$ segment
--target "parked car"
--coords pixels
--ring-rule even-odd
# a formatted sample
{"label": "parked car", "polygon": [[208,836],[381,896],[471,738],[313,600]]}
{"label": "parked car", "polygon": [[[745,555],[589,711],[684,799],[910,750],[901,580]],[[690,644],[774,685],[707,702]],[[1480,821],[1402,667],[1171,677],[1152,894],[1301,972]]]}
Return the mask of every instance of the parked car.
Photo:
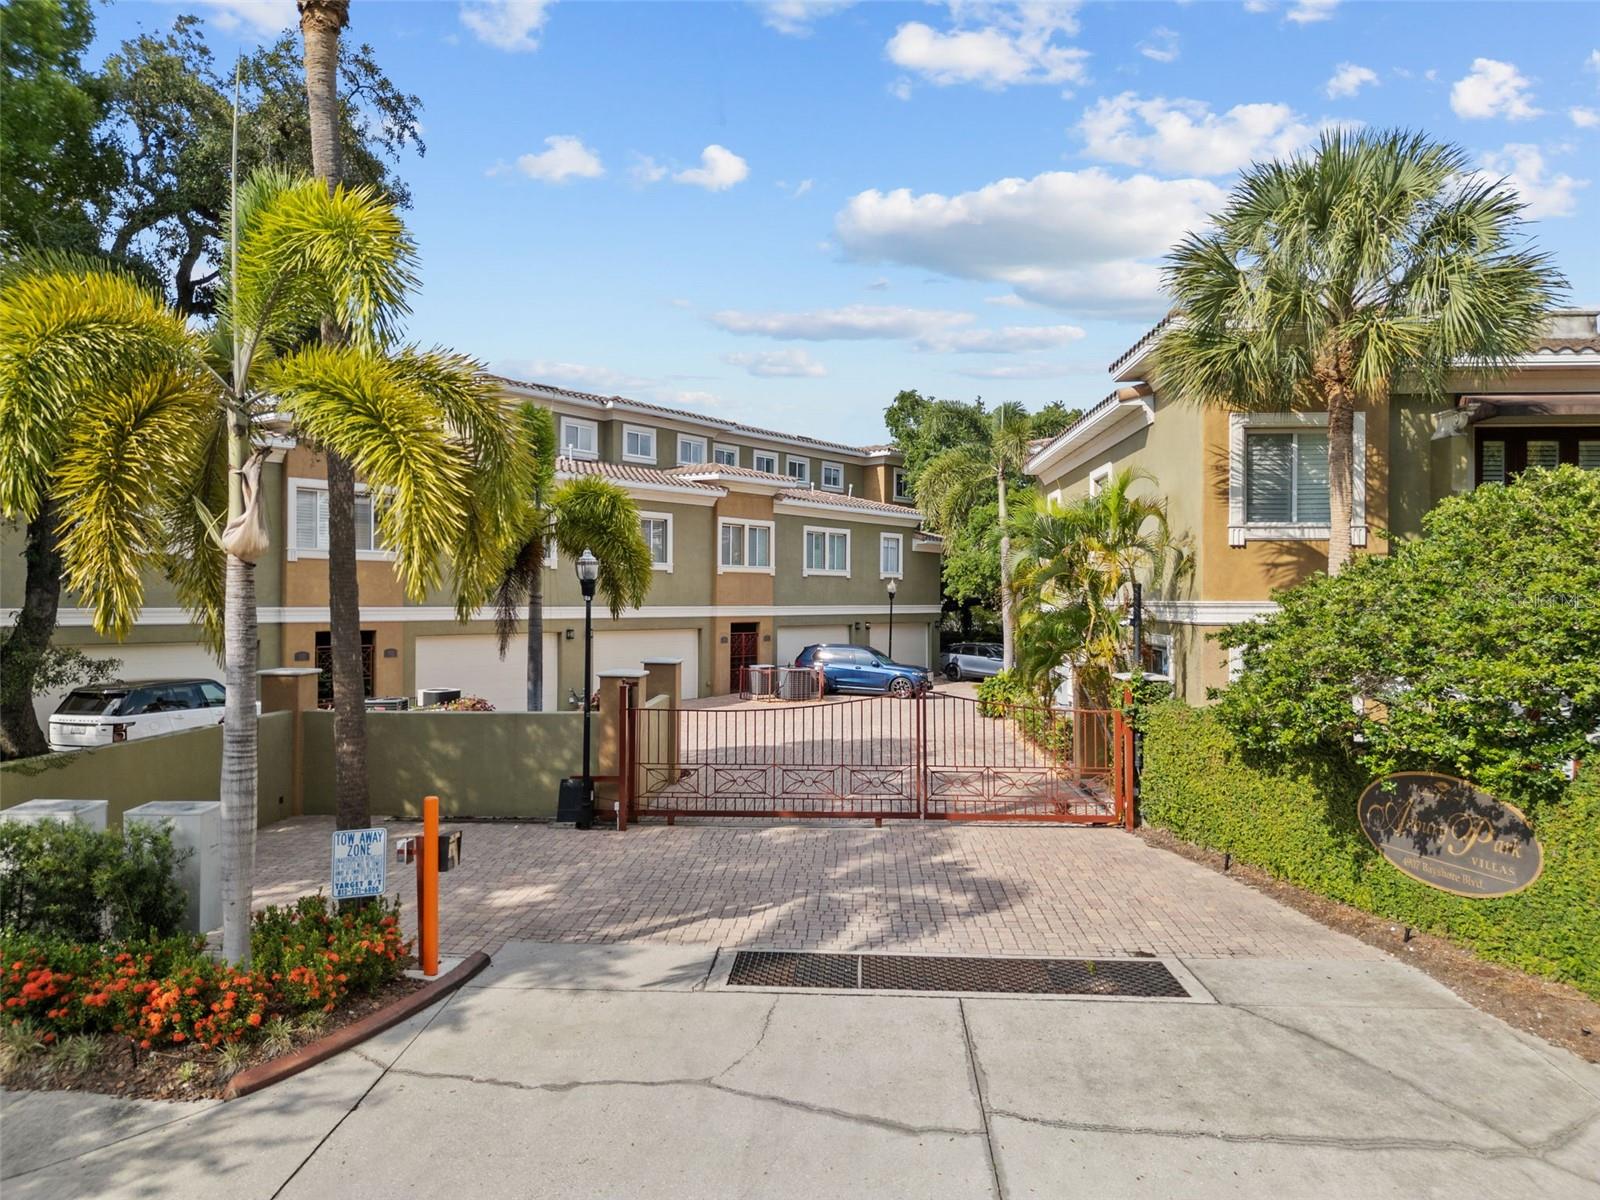
{"label": "parked car", "polygon": [[824,692],[853,692],[892,695],[906,697],[927,691],[932,685],[932,672],[922,667],[894,662],[886,655],[871,647],[851,645],[815,644],[806,647],[795,657],[794,666],[802,668],[822,667]]}
{"label": "parked car", "polygon": [[47,740],[51,751],[67,751],[121,742],[222,723],[226,692],[222,683],[208,679],[127,680],[79,687],[66,696],[49,719]]}
{"label": "parked car", "polygon": [[990,643],[964,643],[954,645],[941,655],[938,664],[940,672],[947,679],[953,682],[965,679],[983,679],[996,675],[1002,668],[1003,654],[1002,645]]}

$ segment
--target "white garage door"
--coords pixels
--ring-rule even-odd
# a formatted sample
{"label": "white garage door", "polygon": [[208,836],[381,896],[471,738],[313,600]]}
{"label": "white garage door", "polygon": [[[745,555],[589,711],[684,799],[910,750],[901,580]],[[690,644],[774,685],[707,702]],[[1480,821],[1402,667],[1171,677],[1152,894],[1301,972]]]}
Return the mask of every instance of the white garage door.
{"label": "white garage door", "polygon": [[776,664],[781,665],[791,665],[800,651],[809,645],[821,643],[849,644],[853,639],[851,628],[842,622],[836,625],[779,627],[776,634]]}
{"label": "white garage door", "polygon": [[699,634],[696,629],[683,630],[597,630],[594,634],[594,669],[597,675],[602,671],[618,669],[638,669],[645,658],[678,658],[682,660],[681,698],[692,699],[700,695],[699,666]]}
{"label": "white garage door", "polygon": [[[922,621],[912,622],[902,625],[897,619],[893,644],[893,660],[904,664],[930,666],[928,625]],[[873,631],[874,643],[887,651],[888,647],[888,628],[886,618],[880,618],[882,625],[875,621]]]}
{"label": "white garage door", "polygon": [[[128,680],[136,680],[181,677],[211,678],[221,682],[224,678],[222,665],[204,646],[191,643],[133,644],[84,647],[85,656],[96,659],[117,659],[122,662],[116,677]],[[68,689],[60,689],[34,697],[35,710],[42,729]]]}
{"label": "white garage door", "polygon": [[[418,637],[415,641],[415,680],[417,691],[427,688],[459,688],[464,695],[474,695],[489,701],[497,711],[526,711],[527,635],[519,634],[509,643],[504,661],[500,658],[495,635],[463,634]],[[544,662],[543,711],[556,710],[558,635],[548,632],[544,637]]]}

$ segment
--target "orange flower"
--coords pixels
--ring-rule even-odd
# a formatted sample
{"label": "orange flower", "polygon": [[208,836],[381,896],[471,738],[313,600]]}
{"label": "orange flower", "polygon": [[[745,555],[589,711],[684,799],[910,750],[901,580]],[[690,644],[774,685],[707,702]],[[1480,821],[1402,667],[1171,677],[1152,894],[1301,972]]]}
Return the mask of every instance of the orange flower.
{"label": "orange flower", "polygon": [[246,1022],[253,1027],[258,1027],[261,1023],[262,1018],[260,1012],[253,1012],[248,1017]]}

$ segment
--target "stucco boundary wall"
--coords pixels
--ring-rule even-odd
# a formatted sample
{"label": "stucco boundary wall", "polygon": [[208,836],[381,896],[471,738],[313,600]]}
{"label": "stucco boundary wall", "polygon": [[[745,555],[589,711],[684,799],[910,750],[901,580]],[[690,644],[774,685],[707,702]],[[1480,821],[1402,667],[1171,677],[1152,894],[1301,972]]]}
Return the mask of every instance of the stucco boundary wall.
{"label": "stucco boundary wall", "polygon": [[[147,802],[172,800],[213,801],[219,798],[223,731],[219,725],[102,747],[13,761],[0,765],[0,808],[8,808],[35,798],[108,800],[108,827],[120,827],[124,811]],[[265,713],[259,718],[258,825],[268,825],[292,814],[295,781],[294,750],[295,713],[283,711]]]}

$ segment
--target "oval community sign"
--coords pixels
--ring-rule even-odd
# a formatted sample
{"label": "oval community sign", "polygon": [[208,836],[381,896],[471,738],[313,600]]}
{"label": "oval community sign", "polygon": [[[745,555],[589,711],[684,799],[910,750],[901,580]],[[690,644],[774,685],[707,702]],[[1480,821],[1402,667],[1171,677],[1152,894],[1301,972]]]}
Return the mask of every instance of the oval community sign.
{"label": "oval community sign", "polygon": [[1417,881],[1461,896],[1490,897],[1509,895],[1530,886],[1542,871],[1543,851],[1522,811],[1487,794],[1468,781],[1432,773],[1400,772],[1377,779],[1366,788],[1358,803],[1358,819],[1365,833],[1389,862]]}

